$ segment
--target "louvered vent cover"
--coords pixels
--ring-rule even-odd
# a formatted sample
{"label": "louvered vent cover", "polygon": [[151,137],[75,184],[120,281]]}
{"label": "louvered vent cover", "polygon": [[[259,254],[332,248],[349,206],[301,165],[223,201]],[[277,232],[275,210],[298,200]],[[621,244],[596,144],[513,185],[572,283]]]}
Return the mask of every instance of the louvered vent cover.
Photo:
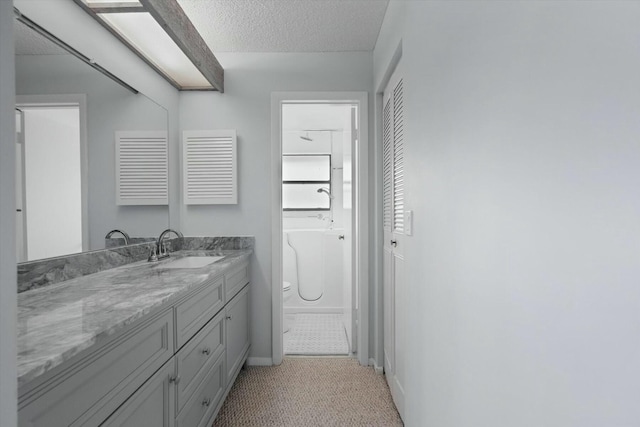
{"label": "louvered vent cover", "polygon": [[212,130],[208,131],[183,131],[183,170],[184,204],[237,204],[237,143],[235,130]]}
{"label": "louvered vent cover", "polygon": [[116,151],[116,205],[168,205],[168,152],[167,133],[162,131],[120,131],[115,133]]}
{"label": "louvered vent cover", "polygon": [[401,79],[394,89],[393,96],[393,231],[401,233],[404,231],[404,138],[403,95],[403,80]]}
{"label": "louvered vent cover", "polygon": [[391,218],[392,214],[392,191],[393,181],[392,177],[393,165],[393,139],[393,132],[391,124],[391,99],[387,100],[387,101],[383,111],[383,224],[384,230],[391,231],[392,222]]}

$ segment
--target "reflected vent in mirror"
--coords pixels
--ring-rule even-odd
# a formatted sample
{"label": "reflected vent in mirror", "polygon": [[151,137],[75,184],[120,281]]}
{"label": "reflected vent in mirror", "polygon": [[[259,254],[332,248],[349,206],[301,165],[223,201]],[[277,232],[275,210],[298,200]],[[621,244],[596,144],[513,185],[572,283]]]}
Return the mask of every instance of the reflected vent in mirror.
{"label": "reflected vent in mirror", "polygon": [[121,131],[116,133],[116,205],[168,205],[168,154],[167,133],[160,131]]}

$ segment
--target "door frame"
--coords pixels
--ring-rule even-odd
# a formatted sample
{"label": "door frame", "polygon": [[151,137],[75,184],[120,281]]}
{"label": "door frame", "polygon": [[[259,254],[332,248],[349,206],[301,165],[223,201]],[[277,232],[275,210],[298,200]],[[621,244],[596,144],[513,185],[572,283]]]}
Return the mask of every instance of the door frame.
{"label": "door frame", "polygon": [[[17,105],[14,110],[19,113],[19,120],[16,116],[16,153],[20,152],[19,159],[16,155],[16,182],[15,181],[16,195],[16,201],[19,192],[21,202],[20,205],[21,213],[21,217],[20,221],[22,225],[19,233],[20,237],[16,236],[16,248],[21,247],[20,254],[16,253],[18,263],[26,261],[28,253],[28,242],[26,216],[26,187],[25,183],[26,179],[25,167],[25,155],[24,132],[25,123],[24,120],[24,112]],[[18,233],[18,220],[16,215],[16,230]],[[16,213],[18,207],[16,204]],[[19,180],[17,176],[20,175]],[[18,181],[20,184],[18,187]]]}
{"label": "door frame", "polygon": [[356,173],[354,190],[355,194],[354,212],[353,243],[352,260],[354,280],[353,286],[357,286],[359,291],[357,296],[358,308],[356,315],[357,329],[357,358],[360,364],[366,367],[369,363],[369,291],[368,268],[369,251],[368,166],[369,145],[368,132],[368,93],[364,91],[355,92],[271,92],[271,201],[272,237],[271,254],[272,284],[272,363],[279,366],[283,359],[283,311],[282,270],[282,106],[286,103],[349,103],[358,105],[358,123],[359,137],[356,145],[353,149]]}
{"label": "door frame", "polygon": [[87,130],[87,100],[85,94],[52,94],[50,95],[16,95],[15,104],[16,108],[70,106],[78,106],[79,110],[80,142],[80,163],[82,226],[82,252],[90,250],[88,202],[88,153]]}

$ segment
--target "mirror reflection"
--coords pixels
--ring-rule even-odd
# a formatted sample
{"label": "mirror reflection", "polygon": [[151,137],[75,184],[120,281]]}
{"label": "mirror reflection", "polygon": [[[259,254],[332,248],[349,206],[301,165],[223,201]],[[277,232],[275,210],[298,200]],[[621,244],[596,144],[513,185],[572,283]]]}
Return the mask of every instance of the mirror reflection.
{"label": "mirror reflection", "polygon": [[169,211],[167,204],[145,205],[119,205],[116,196],[116,134],[124,132],[167,132],[167,110],[142,94],[132,92],[86,64],[20,22],[15,21],[16,57],[16,82],[17,204],[16,219],[17,255],[19,261],[28,261],[152,240],[162,230],[169,227]]}

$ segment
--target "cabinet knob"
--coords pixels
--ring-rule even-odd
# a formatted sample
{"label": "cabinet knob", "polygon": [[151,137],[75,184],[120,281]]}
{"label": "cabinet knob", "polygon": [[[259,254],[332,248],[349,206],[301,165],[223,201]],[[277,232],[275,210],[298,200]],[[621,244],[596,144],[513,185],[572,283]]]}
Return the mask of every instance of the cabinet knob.
{"label": "cabinet knob", "polygon": [[180,375],[170,376],[169,381],[171,383],[173,383],[177,385],[180,381],[181,377],[179,376]]}
{"label": "cabinet knob", "polygon": [[211,400],[210,398],[206,398],[202,401],[202,405],[206,407],[210,406]]}
{"label": "cabinet knob", "polygon": [[228,320],[231,320],[232,319],[232,315],[230,315],[226,316],[227,321]]}
{"label": "cabinet knob", "polygon": [[345,238],[345,236],[343,235],[339,235],[338,238],[340,240],[344,240]]}
{"label": "cabinet knob", "polygon": [[202,354],[207,355],[209,355],[211,350],[209,349],[211,348],[203,348],[202,350]]}
{"label": "cabinet knob", "polygon": [[395,240],[391,240],[391,242],[390,242],[392,246],[396,247],[397,245],[397,241]]}

